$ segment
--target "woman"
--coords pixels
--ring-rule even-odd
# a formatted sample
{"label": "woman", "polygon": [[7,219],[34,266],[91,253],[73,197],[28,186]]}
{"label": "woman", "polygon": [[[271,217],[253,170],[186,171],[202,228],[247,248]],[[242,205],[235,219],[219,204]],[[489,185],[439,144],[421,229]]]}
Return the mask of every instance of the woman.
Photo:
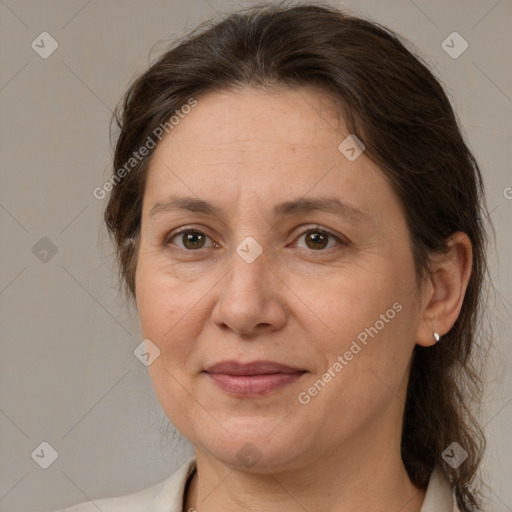
{"label": "woman", "polygon": [[96,501],[69,509],[74,512],[101,511],[338,511],[379,510],[409,512],[441,512],[481,510],[476,474],[484,446],[483,434],[471,413],[480,382],[471,358],[477,341],[478,305],[486,267],[483,194],[480,172],[462,137],[446,94],[431,72],[388,29],[330,8],[310,5],[279,7],[268,5],[250,9],[195,32],[165,54],[129,88],[117,119],[119,131],[105,219],[116,245],[121,276],[138,309],[144,340],[144,354],[158,400],[172,423],[193,444],[195,457],[165,482],[127,496]]}

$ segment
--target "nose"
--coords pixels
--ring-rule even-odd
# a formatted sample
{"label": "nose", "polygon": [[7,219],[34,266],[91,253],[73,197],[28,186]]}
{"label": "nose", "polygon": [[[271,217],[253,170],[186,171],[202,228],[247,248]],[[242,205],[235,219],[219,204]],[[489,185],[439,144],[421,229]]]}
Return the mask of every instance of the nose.
{"label": "nose", "polygon": [[287,313],[282,292],[284,285],[271,267],[264,250],[257,259],[251,262],[246,261],[235,252],[232,257],[232,265],[231,269],[219,285],[221,287],[217,302],[212,312],[212,321],[223,330],[232,330],[238,334],[251,337],[261,333],[276,331],[282,328],[286,324],[287,318]]}

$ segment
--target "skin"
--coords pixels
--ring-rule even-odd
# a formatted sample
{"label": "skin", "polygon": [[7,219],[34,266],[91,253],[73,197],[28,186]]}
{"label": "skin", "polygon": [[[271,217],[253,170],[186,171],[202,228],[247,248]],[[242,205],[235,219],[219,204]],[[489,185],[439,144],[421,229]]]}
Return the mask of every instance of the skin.
{"label": "skin", "polygon": [[[363,154],[351,162],[337,148],[349,133],[332,98],[314,88],[285,88],[264,91],[248,88],[236,91],[208,93],[156,148],[149,167],[143,207],[136,278],[136,300],[143,336],[160,348],[160,355],[148,368],[158,400],[172,423],[193,443],[198,467],[185,495],[184,510],[193,507],[199,511],[321,511],[353,512],[363,510],[420,512],[425,493],[410,482],[400,456],[401,425],[413,346],[434,344],[433,331],[445,334],[459,314],[471,267],[471,244],[463,233],[454,234],[448,255],[433,256],[434,273],[418,288],[408,232],[401,204],[381,171]],[[229,358],[241,361],[272,360],[307,371],[297,381],[264,396],[238,398],[218,388],[203,370],[210,365]],[[307,405],[299,402],[298,395],[312,386],[364,330],[373,325],[397,302],[401,308]],[[304,198],[334,197],[360,210],[364,215],[336,215],[325,211],[299,212],[277,219],[271,209],[278,203]],[[171,195],[191,197],[216,204],[222,211],[214,215],[186,210],[170,210],[150,217],[154,204],[167,202]],[[250,264],[235,251],[245,237],[254,237],[263,252]],[[203,247],[189,249],[181,235],[174,236],[182,227],[205,234]],[[243,464],[237,453],[244,447],[260,459],[249,467]],[[331,232],[335,235],[318,239],[318,229]]]}

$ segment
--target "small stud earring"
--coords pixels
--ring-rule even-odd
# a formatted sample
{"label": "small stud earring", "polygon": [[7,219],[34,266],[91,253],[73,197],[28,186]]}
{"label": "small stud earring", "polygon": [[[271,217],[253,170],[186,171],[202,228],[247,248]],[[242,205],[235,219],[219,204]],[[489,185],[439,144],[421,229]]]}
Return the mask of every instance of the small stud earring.
{"label": "small stud earring", "polygon": [[436,344],[437,343],[440,341],[440,336],[438,332],[434,331],[433,334]]}

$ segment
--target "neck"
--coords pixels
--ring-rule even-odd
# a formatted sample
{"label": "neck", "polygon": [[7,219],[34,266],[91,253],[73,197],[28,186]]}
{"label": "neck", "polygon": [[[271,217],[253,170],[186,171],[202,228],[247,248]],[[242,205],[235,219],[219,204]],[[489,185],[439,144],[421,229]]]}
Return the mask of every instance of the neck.
{"label": "neck", "polygon": [[268,471],[254,472],[231,468],[202,451],[196,448],[197,469],[187,490],[184,501],[186,511],[233,512],[243,510],[250,512],[284,512],[302,510],[321,510],[325,512],[358,512],[362,510],[396,510],[402,512],[420,512],[426,492],[417,488],[410,482],[398,450],[389,450],[396,445],[389,439],[379,439],[369,444],[365,435],[350,444],[348,449],[332,450],[301,465],[299,469],[272,472]]}

